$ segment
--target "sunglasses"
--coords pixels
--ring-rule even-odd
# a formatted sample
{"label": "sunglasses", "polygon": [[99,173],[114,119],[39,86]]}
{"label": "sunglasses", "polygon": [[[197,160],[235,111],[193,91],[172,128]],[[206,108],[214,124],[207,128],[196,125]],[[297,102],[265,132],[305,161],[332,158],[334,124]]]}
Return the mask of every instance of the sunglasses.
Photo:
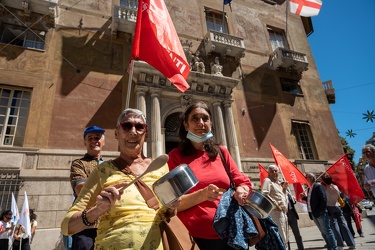
{"label": "sunglasses", "polygon": [[122,122],[119,124],[125,132],[126,131],[130,131],[134,127],[138,133],[144,133],[147,129],[147,124],[139,123],[130,122],[126,121],[127,122]]}

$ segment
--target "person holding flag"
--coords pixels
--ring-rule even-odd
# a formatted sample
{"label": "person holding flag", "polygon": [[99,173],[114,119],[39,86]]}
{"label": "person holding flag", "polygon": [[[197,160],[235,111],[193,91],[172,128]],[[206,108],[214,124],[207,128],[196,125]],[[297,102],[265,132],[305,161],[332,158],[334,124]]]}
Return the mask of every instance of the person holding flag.
{"label": "person holding flag", "polygon": [[261,190],[263,194],[267,195],[276,205],[275,209],[272,210],[270,214],[273,220],[277,225],[281,236],[285,245],[287,245],[288,241],[288,226],[287,219],[288,203],[287,190],[288,186],[288,182],[279,180],[279,168],[275,165],[268,165],[268,176],[263,182]]}
{"label": "person holding flag", "polygon": [[372,196],[375,196],[375,146],[371,144],[366,144],[368,145],[363,146],[362,151],[363,158],[368,162],[364,170],[365,177],[364,184],[364,189],[368,191],[372,191]]}
{"label": "person holding flag", "polygon": [[12,211],[10,210],[5,210],[7,211],[3,211],[1,215],[0,226],[0,250],[8,250],[9,244],[9,238],[11,234],[13,231],[14,226],[11,222],[12,218]]}
{"label": "person holding flag", "polygon": [[13,235],[14,239],[12,249],[15,250],[30,250],[30,240],[32,235],[31,231],[30,212],[28,200],[27,195],[25,190],[24,197],[24,201],[19,220]]}

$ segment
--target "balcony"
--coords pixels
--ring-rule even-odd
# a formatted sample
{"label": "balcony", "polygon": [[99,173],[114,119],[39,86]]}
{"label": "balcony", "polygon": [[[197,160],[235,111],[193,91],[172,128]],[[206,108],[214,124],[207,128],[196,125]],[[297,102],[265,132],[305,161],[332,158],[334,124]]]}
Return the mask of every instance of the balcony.
{"label": "balcony", "polygon": [[121,2],[120,0],[120,5],[115,5],[114,8],[114,31],[120,31],[133,34],[135,29],[135,26],[137,18],[138,6],[138,0],[122,0]]}
{"label": "balcony", "polygon": [[322,83],[322,84],[326,94],[327,98],[329,104],[334,104],[335,102],[335,91],[333,87],[332,82],[331,80],[327,81]]}
{"label": "balcony", "polygon": [[235,58],[237,60],[245,56],[245,49],[244,40],[241,38],[233,36],[228,34],[222,33],[217,31],[209,30],[205,36],[201,44],[198,48],[204,56],[208,56],[212,52],[220,53],[222,57],[230,56]]}
{"label": "balcony", "polygon": [[298,74],[300,74],[308,69],[308,64],[306,55],[302,53],[294,51],[279,47],[273,51],[269,58],[269,64],[272,69],[275,70],[282,68],[288,71],[289,72],[294,72]]}
{"label": "balcony", "polygon": [[21,1],[9,0],[4,0],[0,1],[2,5],[16,9],[23,10],[25,16],[29,16],[32,12],[44,15],[48,15],[53,18],[55,18],[57,9],[57,6],[58,0],[25,0]]}

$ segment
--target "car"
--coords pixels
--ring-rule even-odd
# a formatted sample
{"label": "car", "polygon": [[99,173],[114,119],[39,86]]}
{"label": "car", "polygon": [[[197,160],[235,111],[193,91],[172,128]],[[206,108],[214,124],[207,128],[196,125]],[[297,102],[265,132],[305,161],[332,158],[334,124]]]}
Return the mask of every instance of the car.
{"label": "car", "polygon": [[374,203],[366,199],[363,199],[361,202],[362,207],[366,209],[372,210],[372,208],[374,205]]}

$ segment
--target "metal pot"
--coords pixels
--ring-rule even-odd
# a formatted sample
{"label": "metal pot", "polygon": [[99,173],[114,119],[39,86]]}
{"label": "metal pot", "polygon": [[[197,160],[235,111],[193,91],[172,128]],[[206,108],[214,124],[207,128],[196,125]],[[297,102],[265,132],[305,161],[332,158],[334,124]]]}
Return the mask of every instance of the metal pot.
{"label": "metal pot", "polygon": [[176,200],[180,197],[186,193],[192,188],[199,182],[190,168],[187,164],[181,164],[171,171],[162,177],[153,184],[153,190],[158,199],[162,204],[162,205],[166,205]]}
{"label": "metal pot", "polygon": [[264,195],[260,192],[256,190],[252,190],[249,194],[246,200],[245,205],[244,207],[246,211],[250,213],[256,217],[262,219],[268,217],[270,212],[276,207],[275,203],[266,195]]}

